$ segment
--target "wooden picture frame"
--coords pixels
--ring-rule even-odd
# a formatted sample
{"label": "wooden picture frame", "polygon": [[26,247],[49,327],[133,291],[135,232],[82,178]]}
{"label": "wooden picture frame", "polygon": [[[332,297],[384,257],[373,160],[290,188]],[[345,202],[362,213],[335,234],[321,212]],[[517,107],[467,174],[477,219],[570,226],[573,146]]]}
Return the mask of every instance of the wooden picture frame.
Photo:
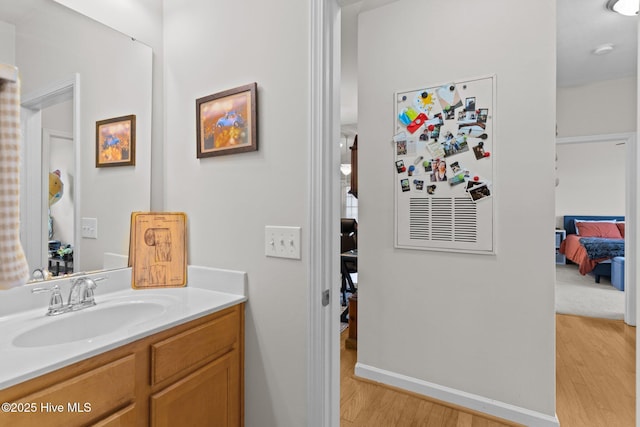
{"label": "wooden picture frame", "polygon": [[135,165],[136,123],[136,115],[129,115],[98,121],[96,123],[96,167],[130,166]]}
{"label": "wooden picture frame", "polygon": [[197,133],[197,158],[203,158],[258,150],[257,125],[258,120],[257,109],[257,83],[250,84],[238,87],[201,98],[196,100]]}

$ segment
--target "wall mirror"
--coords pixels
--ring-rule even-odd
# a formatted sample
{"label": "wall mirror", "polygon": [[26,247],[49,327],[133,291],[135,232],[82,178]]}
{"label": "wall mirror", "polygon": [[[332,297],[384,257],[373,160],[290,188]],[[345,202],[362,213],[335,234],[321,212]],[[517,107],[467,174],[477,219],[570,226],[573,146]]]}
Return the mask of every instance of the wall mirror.
{"label": "wall mirror", "polygon": [[[21,117],[23,140],[21,175],[21,238],[31,272],[38,268],[71,269],[76,272],[101,270],[109,263],[109,254],[128,255],[130,216],[132,211],[148,211],[150,207],[152,76],[152,48],[51,0],[0,0],[0,61],[18,66],[21,83]],[[96,122],[131,115],[135,115],[135,164],[96,168],[96,152],[98,148]],[[63,248],[68,244],[73,251],[72,263],[66,265],[57,261],[50,265],[50,248],[55,249],[59,245]],[[54,172],[63,185],[61,197],[49,194],[50,173]]]}

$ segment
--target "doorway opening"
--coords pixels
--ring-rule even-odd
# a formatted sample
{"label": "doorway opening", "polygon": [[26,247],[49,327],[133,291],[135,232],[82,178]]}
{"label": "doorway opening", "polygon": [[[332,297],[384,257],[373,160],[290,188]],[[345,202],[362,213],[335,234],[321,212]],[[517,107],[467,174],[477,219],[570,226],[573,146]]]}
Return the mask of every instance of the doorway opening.
{"label": "doorway opening", "polygon": [[[334,36],[335,26],[329,22],[325,22],[335,19],[335,15],[332,10],[333,5],[327,5],[326,7],[318,5],[314,5],[325,14],[317,21],[322,29],[321,34],[322,32],[322,39],[318,45],[320,47],[326,48],[327,44],[335,48],[332,37]],[[315,55],[315,59],[316,63],[312,58],[312,63],[317,66],[317,64],[321,64],[320,69],[325,70],[325,76],[327,75],[326,71],[331,71],[328,75],[335,77],[335,70],[332,66],[331,60],[334,60],[333,53],[329,47],[327,50],[321,49],[312,49],[312,55]],[[319,123],[319,127],[324,129],[325,134],[328,138],[325,140],[335,140],[339,137],[335,135],[338,127],[336,119],[335,113],[333,113],[333,118],[327,118]],[[320,86],[321,88],[320,92],[326,96],[331,93],[335,97],[335,89],[330,83],[322,89],[323,85],[328,83],[318,76],[317,80],[311,80],[321,82]],[[336,417],[335,411],[339,406],[336,402],[336,397],[334,393],[329,393],[323,396],[327,398],[328,405],[333,405],[331,413],[332,417]],[[331,377],[331,373],[335,371],[335,365],[330,364],[333,362],[328,362],[324,371],[325,378]],[[329,208],[325,211],[328,215],[323,219],[332,218],[330,217],[336,218],[335,215],[336,211],[335,206]],[[329,180],[324,182],[331,182],[332,191],[336,192],[336,178],[328,179],[330,175],[326,175],[322,177]],[[336,168],[337,163],[336,152],[329,156],[329,157],[332,168]],[[336,102],[330,95],[328,99],[325,98],[323,105],[327,105],[335,107]],[[332,268],[327,272],[329,276],[334,275],[335,278],[337,271],[335,263]],[[335,325],[331,325],[332,328],[325,332],[330,336],[334,337],[337,332],[333,332]],[[627,215],[630,222],[634,221],[636,214],[635,210],[632,213]],[[322,159],[316,159],[312,162],[318,165],[322,165]],[[630,172],[626,174],[628,177],[638,175],[634,172]],[[310,409],[309,415],[310,419],[313,419],[314,411]],[[637,157],[637,153],[634,152],[630,157],[634,159]],[[315,116],[314,111],[314,107],[312,107],[312,112],[311,116],[314,117]],[[335,387],[335,382],[333,383],[329,382],[329,385]],[[311,205],[312,211],[315,206],[312,201]],[[327,353],[331,353],[335,349],[331,348]],[[313,352],[313,346],[311,346],[309,351]],[[336,342],[331,338],[327,340],[331,340],[334,344]],[[315,328],[313,321],[311,328]],[[332,252],[335,253],[335,248],[332,248]],[[314,290],[312,286],[312,294],[314,293]],[[630,278],[630,280],[635,280],[635,276],[633,279]],[[320,114],[320,117],[323,117],[323,114]],[[315,298],[313,294],[311,299]],[[332,313],[332,318],[335,317]],[[335,388],[332,389],[335,393]],[[321,425],[328,425],[326,424],[318,424]],[[315,68],[313,65],[311,69]],[[329,39],[325,39],[326,36]],[[320,348],[324,348],[321,345]],[[330,3],[335,3],[333,2],[327,2]],[[327,158],[323,159],[326,161]],[[324,172],[327,174],[329,172]],[[321,332],[324,332],[322,329]],[[316,42],[319,40],[315,40]],[[312,92],[315,90],[314,88]],[[310,185],[314,185],[313,183]],[[335,228],[333,231],[335,232]]]}
{"label": "doorway opening", "polygon": [[[589,137],[559,138],[556,147],[557,156],[556,167],[557,184],[556,189],[556,313],[625,320],[625,297],[623,275],[624,262],[614,266],[611,258],[597,265],[580,256],[584,254],[579,246],[580,241],[574,231],[581,224],[580,219],[605,221],[610,218],[614,222],[604,224],[617,234],[613,237],[623,239],[626,198],[627,162],[626,143],[632,135],[615,134]],[[621,240],[611,254],[624,256],[624,246]],[[587,228],[590,223],[584,223]]]}
{"label": "doorway opening", "polygon": [[[73,75],[66,79],[56,82],[32,93],[22,96],[21,111],[21,124],[23,136],[21,179],[21,239],[29,265],[32,271],[37,269],[70,272],[73,268],[73,263],[78,263],[78,253],[68,252],[76,248],[77,239],[80,234],[79,207],[78,203],[74,203],[80,184],[78,165],[79,161],[79,152],[76,148],[76,137],[79,133],[79,75]],[[49,243],[60,241],[60,245],[52,248]],[[67,249],[67,256],[57,257]],[[50,196],[50,181],[53,189]],[[68,253],[74,253],[71,259]],[[53,249],[54,255],[52,260],[51,254]]]}

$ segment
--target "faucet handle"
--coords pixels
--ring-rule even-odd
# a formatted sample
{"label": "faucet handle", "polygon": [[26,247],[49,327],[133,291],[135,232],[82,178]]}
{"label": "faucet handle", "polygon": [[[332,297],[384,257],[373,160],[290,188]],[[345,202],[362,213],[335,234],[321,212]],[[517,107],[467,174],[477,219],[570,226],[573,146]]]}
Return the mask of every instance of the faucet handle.
{"label": "faucet handle", "polygon": [[51,292],[51,294],[48,311],[49,315],[56,313],[63,308],[63,298],[60,289],[58,285],[54,285],[53,287],[49,288],[34,288],[31,292],[35,294],[46,292]]}
{"label": "faucet handle", "polygon": [[104,276],[99,278],[93,278],[95,279],[87,278],[85,280],[86,286],[83,293],[82,298],[83,303],[91,304],[95,304],[94,295],[94,290],[97,286],[96,281],[105,280]]}
{"label": "faucet handle", "polygon": [[107,277],[95,277],[97,278],[88,279],[92,281],[93,283],[93,288],[97,287],[97,284],[95,282],[101,281],[103,280],[107,280]]}
{"label": "faucet handle", "polygon": [[86,281],[87,287],[87,291],[90,291],[92,298],[93,296],[93,290],[97,288],[97,284],[96,282],[108,279],[105,277],[98,277],[96,278],[87,278]]}
{"label": "faucet handle", "polygon": [[52,290],[52,294],[50,300],[50,309],[58,309],[62,308],[64,304],[63,302],[63,298],[62,294],[58,285],[54,285],[53,289]]}

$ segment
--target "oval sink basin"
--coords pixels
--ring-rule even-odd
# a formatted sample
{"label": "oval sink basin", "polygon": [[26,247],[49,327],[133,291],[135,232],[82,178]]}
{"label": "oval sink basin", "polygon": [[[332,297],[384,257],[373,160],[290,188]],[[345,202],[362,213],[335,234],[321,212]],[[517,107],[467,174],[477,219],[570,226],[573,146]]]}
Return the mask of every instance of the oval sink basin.
{"label": "oval sink basin", "polygon": [[12,342],[16,347],[37,347],[61,344],[90,339],[102,335],[160,316],[166,311],[166,305],[158,302],[135,301],[119,303],[114,305],[100,305],[70,313],[62,314],[41,326],[30,329],[16,336]]}

